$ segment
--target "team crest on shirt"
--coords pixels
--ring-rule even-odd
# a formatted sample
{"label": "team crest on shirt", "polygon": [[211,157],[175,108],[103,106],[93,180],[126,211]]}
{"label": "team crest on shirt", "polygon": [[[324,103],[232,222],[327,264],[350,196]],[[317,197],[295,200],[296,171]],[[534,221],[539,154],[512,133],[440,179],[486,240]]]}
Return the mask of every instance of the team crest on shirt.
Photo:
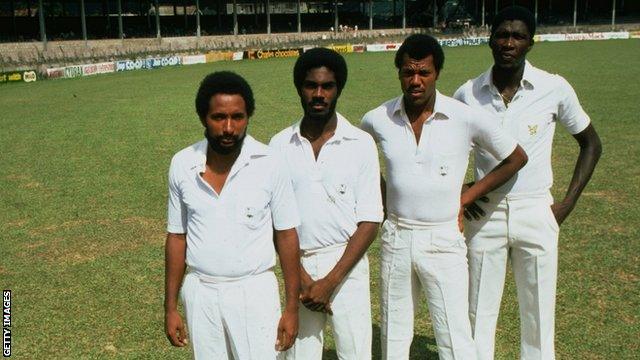
{"label": "team crest on shirt", "polygon": [[538,125],[527,125],[528,127],[529,134],[532,136],[537,134],[538,129]]}

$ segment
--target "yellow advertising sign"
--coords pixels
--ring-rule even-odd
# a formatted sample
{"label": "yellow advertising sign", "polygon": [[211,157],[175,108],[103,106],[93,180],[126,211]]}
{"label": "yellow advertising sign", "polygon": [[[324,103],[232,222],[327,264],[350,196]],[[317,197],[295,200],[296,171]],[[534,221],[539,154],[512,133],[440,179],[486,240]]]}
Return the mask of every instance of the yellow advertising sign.
{"label": "yellow advertising sign", "polygon": [[350,53],[354,52],[354,48],[353,45],[349,44],[344,44],[346,45],[335,45],[327,46],[327,48],[331,49],[339,53]]}
{"label": "yellow advertising sign", "polygon": [[206,61],[207,63],[212,62],[220,61],[233,60],[233,52],[229,51],[213,51],[215,52],[210,52],[206,54],[205,53]]}
{"label": "yellow advertising sign", "polygon": [[251,50],[246,52],[246,58],[251,59],[261,59],[276,58],[293,57],[297,57],[301,54],[301,49],[282,49],[280,50]]}

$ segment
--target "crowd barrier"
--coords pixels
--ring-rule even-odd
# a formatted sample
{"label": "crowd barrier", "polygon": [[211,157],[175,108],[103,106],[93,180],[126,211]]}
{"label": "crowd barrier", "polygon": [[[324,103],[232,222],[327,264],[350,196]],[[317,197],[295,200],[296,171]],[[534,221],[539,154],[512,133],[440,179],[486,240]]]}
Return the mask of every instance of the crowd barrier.
{"label": "crowd barrier", "polygon": [[[202,64],[220,61],[257,60],[276,58],[295,57],[316,46],[306,46],[301,48],[271,49],[253,49],[241,51],[213,51],[203,54],[192,55],[156,57],[126,60],[105,63],[76,65],[46,69],[43,76],[49,79],[64,78],[69,78],[114,72],[159,68],[169,66]],[[545,42],[622,39],[640,38],[640,32],[624,32],[607,32],[552,34],[539,34],[534,37],[534,41]],[[397,51],[401,43],[381,43],[379,44],[347,44],[331,45],[326,47],[344,54],[349,53]],[[15,82],[31,82],[41,78],[34,70],[25,70],[7,73],[0,73],[0,83]],[[489,37],[466,37],[462,38],[442,38],[437,41],[443,46],[450,47],[479,45],[488,43]]]}

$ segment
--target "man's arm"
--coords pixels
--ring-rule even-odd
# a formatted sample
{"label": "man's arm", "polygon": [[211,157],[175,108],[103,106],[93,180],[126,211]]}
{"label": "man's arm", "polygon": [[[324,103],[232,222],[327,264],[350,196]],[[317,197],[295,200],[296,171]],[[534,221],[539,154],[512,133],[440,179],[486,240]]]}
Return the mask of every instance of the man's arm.
{"label": "man's arm", "polygon": [[518,144],[513,152],[485,176],[480,180],[474,183],[465,191],[461,194],[461,207],[463,209],[471,205],[477,200],[486,194],[500,186],[506,182],[518,172],[526,163],[528,159],[524,150]]}
{"label": "man's arm", "polygon": [[561,225],[574,208],[582,192],[586,186],[592,175],[596,165],[601,155],[602,149],[601,141],[594,127],[590,124],[582,131],[574,136],[580,147],[579,155],[575,166],[573,175],[563,201],[552,204],[552,210],[559,225]]}
{"label": "man's arm", "polygon": [[173,346],[182,347],[188,344],[184,323],[177,309],[179,292],[185,271],[186,243],[186,234],[180,234],[168,233],[166,238],[165,255],[165,298],[164,302],[165,314],[165,329],[166,335]]}
{"label": "man's arm", "polygon": [[298,330],[298,303],[300,284],[300,258],[298,237],[295,228],[282,230],[275,230],[275,240],[276,250],[278,253],[284,278],[285,288],[285,309],[281,317],[278,327],[278,332],[276,344],[277,351],[285,351],[292,346],[296,338]]}
{"label": "man's arm", "polygon": [[360,222],[356,230],[349,240],[345,251],[340,259],[334,267],[325,277],[314,282],[309,286],[301,296],[301,300],[306,307],[316,311],[325,311],[332,315],[330,304],[330,300],[333,293],[337,287],[366,252],[368,248],[375,238],[379,224],[374,222]]}

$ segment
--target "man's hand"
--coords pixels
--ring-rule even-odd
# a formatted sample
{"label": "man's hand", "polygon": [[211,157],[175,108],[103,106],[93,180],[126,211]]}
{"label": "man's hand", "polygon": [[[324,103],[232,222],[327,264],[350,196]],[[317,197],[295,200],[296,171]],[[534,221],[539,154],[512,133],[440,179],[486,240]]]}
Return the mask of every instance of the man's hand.
{"label": "man's hand", "polygon": [[551,205],[551,209],[558,225],[561,225],[568,216],[573,209],[575,205],[564,202],[559,202],[561,203],[555,203]]}
{"label": "man's hand", "polygon": [[484,211],[480,205],[479,207],[479,201],[481,201],[485,203],[489,203],[489,198],[485,196],[482,196],[475,202],[468,206],[464,209],[464,217],[468,220],[478,220],[482,217],[486,215]]}
{"label": "man's hand", "polygon": [[[468,220],[477,220],[486,215],[484,211],[479,205],[478,201],[476,201],[465,207],[462,205],[458,218],[458,224],[461,232],[463,231],[462,214]],[[476,182],[470,182],[463,185],[461,190],[461,201],[464,205],[464,198],[463,200],[462,195],[472,187]],[[485,196],[481,196],[478,200],[485,203],[489,202],[489,199]]]}
{"label": "man's hand", "polygon": [[180,315],[177,310],[165,312],[165,332],[167,337],[173,346],[179,347],[183,347],[188,344],[187,335],[183,321]]}
{"label": "man's hand", "polygon": [[298,315],[297,311],[285,311],[282,315],[279,322],[277,332],[277,338],[275,346],[277,351],[285,351],[289,349],[294,343],[298,332]]}
{"label": "man's hand", "polygon": [[327,312],[328,314],[333,315],[331,308],[330,300],[337,285],[325,278],[313,282],[308,288],[303,288],[300,299],[304,306],[313,311]]}

